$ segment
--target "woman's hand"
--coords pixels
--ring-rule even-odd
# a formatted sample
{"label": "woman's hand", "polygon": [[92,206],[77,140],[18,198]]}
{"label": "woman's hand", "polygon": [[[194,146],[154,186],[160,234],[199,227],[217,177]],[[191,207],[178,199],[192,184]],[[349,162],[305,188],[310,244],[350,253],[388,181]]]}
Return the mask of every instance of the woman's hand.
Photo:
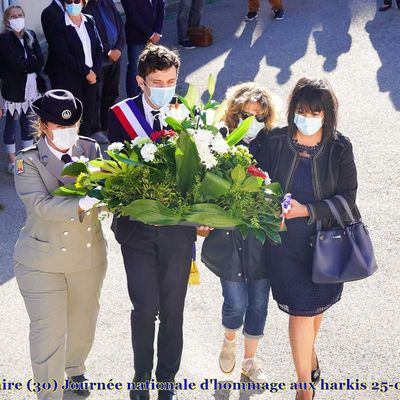
{"label": "woman's hand", "polygon": [[214,228],[205,226],[201,226],[197,228],[197,234],[198,236],[207,237]]}
{"label": "woman's hand", "polygon": [[294,199],[292,199],[291,202],[291,207],[289,211],[285,214],[283,215],[282,213],[281,217],[285,216],[285,219],[290,219],[302,217],[308,217],[309,213],[307,207],[303,205]]}
{"label": "woman's hand", "polygon": [[86,78],[90,85],[91,84],[95,84],[97,80],[97,77],[93,70],[90,70],[89,74],[86,77]]}

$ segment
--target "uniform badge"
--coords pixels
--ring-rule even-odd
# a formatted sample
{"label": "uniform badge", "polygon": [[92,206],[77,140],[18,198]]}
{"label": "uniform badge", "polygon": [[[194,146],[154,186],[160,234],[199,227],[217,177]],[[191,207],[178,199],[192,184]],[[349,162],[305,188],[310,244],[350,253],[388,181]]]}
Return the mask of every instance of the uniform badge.
{"label": "uniform badge", "polygon": [[24,165],[24,160],[22,159],[17,159],[16,162],[16,174],[19,175],[24,173],[25,172]]}

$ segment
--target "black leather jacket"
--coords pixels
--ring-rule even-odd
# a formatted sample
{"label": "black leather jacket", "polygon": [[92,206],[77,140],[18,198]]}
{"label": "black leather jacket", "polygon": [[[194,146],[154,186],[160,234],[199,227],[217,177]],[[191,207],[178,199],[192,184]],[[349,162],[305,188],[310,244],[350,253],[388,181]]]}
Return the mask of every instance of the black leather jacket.
{"label": "black leather jacket", "polygon": [[[328,206],[323,200],[328,199],[332,200],[337,208],[345,215],[342,205],[334,196],[341,195],[346,199],[355,216],[360,217],[355,205],[357,188],[357,174],[351,142],[348,138],[337,132],[331,140],[322,143],[318,151],[312,157],[312,176],[314,195],[317,200],[306,205],[310,214],[308,222],[313,223],[321,219],[325,228],[333,224],[333,216]],[[280,183],[284,193],[291,193],[292,181],[299,157],[288,134],[287,127],[275,129],[266,135],[260,134],[250,144],[251,153],[255,156],[259,167],[269,173],[271,179]]]}

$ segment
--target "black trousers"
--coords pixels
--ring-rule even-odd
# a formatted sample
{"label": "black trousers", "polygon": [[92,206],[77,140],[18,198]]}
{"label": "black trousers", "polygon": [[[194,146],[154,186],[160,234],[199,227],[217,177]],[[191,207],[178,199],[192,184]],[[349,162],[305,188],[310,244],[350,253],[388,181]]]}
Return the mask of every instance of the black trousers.
{"label": "black trousers", "polygon": [[120,70],[120,62],[115,63],[110,61],[103,65],[103,74],[102,78],[97,84],[96,107],[96,114],[95,123],[92,129],[93,134],[99,131],[107,131],[108,127],[108,110],[115,104],[119,94]]}
{"label": "black trousers", "polygon": [[127,276],[129,295],[133,305],[131,316],[132,342],[134,357],[134,366],[136,374],[151,373],[153,366],[155,323],[157,316],[160,322],[158,335],[156,376],[158,381],[172,381],[179,370],[183,346],[183,333],[182,329],[184,305],[190,270],[193,245],[196,238],[195,228],[178,226],[164,227],[157,227],[140,223],[127,242],[123,243],[121,247]]}
{"label": "black trousers", "polygon": [[79,135],[89,137],[93,133],[92,130],[93,126],[98,125],[96,112],[96,98],[98,83],[92,85],[85,79],[83,79],[74,83],[70,80],[61,81],[57,78],[50,77],[50,80],[52,89],[63,89],[69,91],[83,103],[83,112]]}

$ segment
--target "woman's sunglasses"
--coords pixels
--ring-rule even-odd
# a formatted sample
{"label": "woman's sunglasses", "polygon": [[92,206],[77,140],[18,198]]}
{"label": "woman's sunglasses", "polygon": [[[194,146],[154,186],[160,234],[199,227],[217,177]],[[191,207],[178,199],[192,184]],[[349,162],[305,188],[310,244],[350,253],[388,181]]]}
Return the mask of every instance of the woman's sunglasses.
{"label": "woman's sunglasses", "polygon": [[81,0],[64,0],[65,4],[71,4],[75,3],[76,4],[80,4],[81,2]]}
{"label": "woman's sunglasses", "polygon": [[256,121],[261,123],[265,123],[266,117],[262,114],[256,115],[246,112],[238,112],[239,116],[244,120],[247,118],[254,116]]}

